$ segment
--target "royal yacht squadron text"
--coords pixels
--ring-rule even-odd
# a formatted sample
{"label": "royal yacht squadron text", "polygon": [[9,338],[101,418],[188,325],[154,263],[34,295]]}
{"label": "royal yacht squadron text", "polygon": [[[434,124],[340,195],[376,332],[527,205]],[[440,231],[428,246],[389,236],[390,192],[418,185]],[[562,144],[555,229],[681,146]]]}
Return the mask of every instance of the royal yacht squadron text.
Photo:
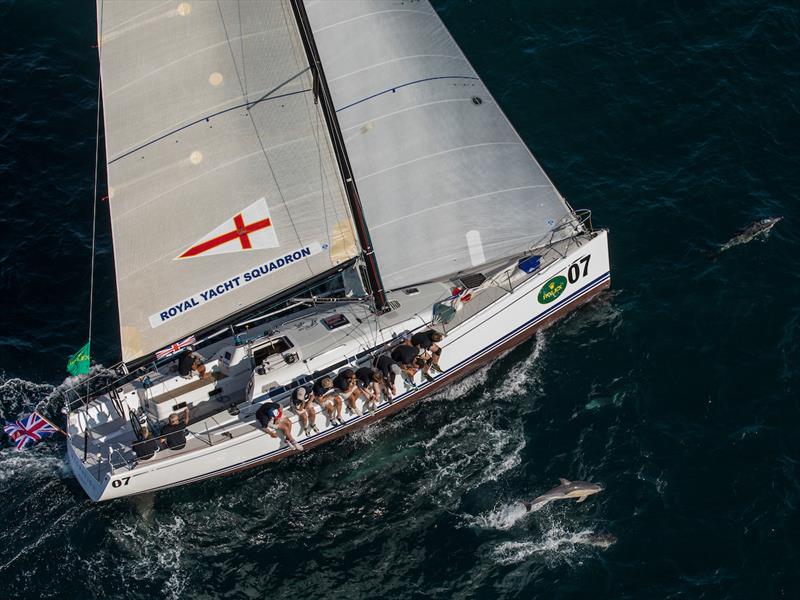
{"label": "royal yacht squadron text", "polygon": [[315,242],[304,247],[288,253],[283,256],[263,263],[193,295],[162,309],[149,317],[150,327],[155,328],[213,300],[260,279],[295,262],[303,260],[326,249],[328,245]]}

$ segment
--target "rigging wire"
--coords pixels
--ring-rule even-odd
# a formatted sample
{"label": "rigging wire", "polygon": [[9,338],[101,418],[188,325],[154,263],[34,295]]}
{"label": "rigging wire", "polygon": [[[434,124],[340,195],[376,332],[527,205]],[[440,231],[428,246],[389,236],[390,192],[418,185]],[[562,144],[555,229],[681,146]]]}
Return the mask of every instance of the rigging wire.
{"label": "rigging wire", "polygon": [[[96,123],[93,185],[92,208],[92,233],[90,275],[89,306],[88,331],[88,341],[91,355],[91,344],[93,329],[93,298],[95,266],[96,243],[97,195],[99,167],[100,133],[100,119],[102,98],[101,93],[101,70],[100,63],[103,41],[103,14],[104,2],[101,0],[100,5],[98,32],[98,70],[96,104]],[[88,386],[87,388],[87,402],[88,400]]]}
{"label": "rigging wire", "polygon": [[95,146],[94,165],[93,203],[92,220],[92,234],[90,276],[89,305],[88,334],[88,340],[91,354],[91,345],[93,326],[93,296],[95,265],[96,243],[97,197],[99,162],[99,138],[101,103],[101,90],[100,77],[98,73],[97,97]]}
{"label": "rigging wire", "polygon": [[[292,213],[286,203],[286,197],[273,167],[266,148],[262,139],[261,134],[252,113],[248,106],[247,114],[257,139],[271,176],[280,197],[281,201],[294,231],[296,237],[299,242],[302,242],[302,239],[292,216]],[[231,55],[231,60],[233,63],[233,67],[236,74],[236,78],[239,82],[239,87],[242,92],[242,97],[246,98],[246,93],[244,83],[242,79],[242,75],[239,71],[239,66],[236,61],[236,57],[233,51],[233,44],[228,33],[228,28],[225,22],[225,16],[222,10],[221,0],[217,0],[217,9],[219,13],[220,22],[228,45],[228,49]],[[271,94],[271,91],[261,98],[252,104],[256,104]],[[314,272],[306,261],[306,267],[313,276]],[[291,78],[294,79],[297,75]]]}
{"label": "rigging wire", "polygon": [[[101,93],[101,74],[100,59],[102,51],[103,38],[102,34],[103,28],[103,4],[101,0],[100,5],[98,40],[98,70],[96,104],[96,122],[93,184],[92,207],[92,235],[90,269],[89,310],[88,325],[88,338],[90,361],[92,352],[91,345],[93,329],[93,305],[95,270],[96,239],[97,206],[98,202],[97,196],[99,169],[100,135]],[[89,390],[87,385],[87,403]]]}
{"label": "rigging wire", "polygon": [[[96,122],[93,188],[92,205],[92,235],[90,269],[89,309],[88,328],[88,341],[90,366],[92,350],[91,346],[93,322],[93,304],[96,243],[97,195],[99,168],[100,130],[101,94],[101,59],[103,40],[103,12],[104,4],[101,0],[99,9],[98,22],[98,70],[96,104]],[[84,428],[84,462],[87,457],[89,437],[89,426]],[[67,436],[69,437],[70,402],[66,402],[67,414]],[[88,408],[90,392],[90,387],[87,383],[84,403]]]}
{"label": "rigging wire", "polygon": [[[281,203],[286,212],[295,235],[298,242],[302,243],[302,238],[287,203],[285,195],[274,169],[261,135],[259,128],[251,111],[248,106],[247,113],[271,176],[274,182],[281,200]],[[217,0],[217,4],[220,20],[229,50],[239,85],[243,98],[247,99],[245,87],[234,52],[232,42],[227,27],[224,14],[220,0]],[[272,90],[260,99],[252,104],[256,104],[264,99],[272,93]],[[306,260],[305,265],[313,276],[314,272]],[[287,83],[298,76],[299,73],[283,84]]]}

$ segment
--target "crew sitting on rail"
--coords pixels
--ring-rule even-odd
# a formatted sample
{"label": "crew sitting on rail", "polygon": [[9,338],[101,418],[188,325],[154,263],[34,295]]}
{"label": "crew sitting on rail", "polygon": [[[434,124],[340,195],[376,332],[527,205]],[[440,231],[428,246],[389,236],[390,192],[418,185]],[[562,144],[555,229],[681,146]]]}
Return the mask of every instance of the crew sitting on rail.
{"label": "crew sitting on rail", "polygon": [[315,423],[316,413],[313,404],[314,394],[311,386],[300,386],[293,391],[291,398],[291,406],[294,413],[298,416],[302,429],[306,436],[310,436],[314,432],[319,431]]}
{"label": "crew sitting on rail", "polygon": [[159,446],[157,441],[151,434],[147,425],[142,425],[140,431],[140,440],[132,445],[133,450],[138,460],[143,461],[148,460],[153,457],[158,450]]}
{"label": "crew sitting on rail", "polygon": [[345,368],[333,379],[333,385],[337,392],[346,400],[349,415],[355,412],[358,416],[362,416],[362,411],[357,404],[357,400],[359,396],[364,398],[365,403],[369,401],[369,395],[357,385],[355,372],[350,368]]}
{"label": "crew sitting on rail", "polygon": [[282,431],[289,446],[296,450],[303,451],[303,446],[296,441],[292,435],[291,430],[291,422],[289,418],[284,415],[279,404],[271,401],[263,404],[256,412],[256,418],[259,422],[266,433],[274,438],[278,437],[277,430]]}
{"label": "crew sitting on rail", "polygon": [[[162,445],[173,450],[179,450],[184,448],[186,444],[186,428],[189,423],[189,410],[186,406],[179,417],[178,412],[173,413],[169,416],[168,423],[161,428],[161,435],[159,439]],[[181,424],[181,415],[184,421]]]}
{"label": "crew sitting on rail", "polygon": [[188,351],[181,355],[178,361],[178,372],[181,377],[190,377],[192,372],[196,372],[202,378],[204,378],[206,374],[206,369],[203,363],[203,357],[192,348],[191,347]]}
{"label": "crew sitting on rail", "polygon": [[426,363],[419,356],[419,348],[411,344],[410,338],[398,345],[392,352],[391,357],[400,365],[407,382],[414,386],[414,377],[419,368]]}
{"label": "crew sitting on rail", "polygon": [[366,406],[369,411],[374,412],[381,400],[382,394],[386,395],[387,400],[391,402],[392,395],[385,383],[382,373],[377,369],[370,366],[365,366],[358,369],[355,373],[359,387],[369,396],[366,402]]}
{"label": "crew sitting on rail", "polygon": [[423,374],[427,376],[428,370],[431,368],[441,373],[442,371],[438,364],[441,353],[441,349],[438,343],[443,339],[444,335],[434,329],[430,329],[425,331],[415,333],[411,338],[411,343],[419,348],[427,363],[423,368]]}
{"label": "crew sitting on rail", "polygon": [[382,373],[386,387],[391,393],[387,394],[389,402],[392,402],[393,398],[397,393],[396,382],[396,377],[403,374],[400,365],[391,357],[389,353],[382,353],[374,360],[374,366]]}
{"label": "crew sitting on rail", "polygon": [[342,400],[334,388],[331,377],[326,376],[317,380],[314,384],[312,390],[315,400],[326,412],[332,425],[336,426],[344,423],[342,416],[343,406]]}

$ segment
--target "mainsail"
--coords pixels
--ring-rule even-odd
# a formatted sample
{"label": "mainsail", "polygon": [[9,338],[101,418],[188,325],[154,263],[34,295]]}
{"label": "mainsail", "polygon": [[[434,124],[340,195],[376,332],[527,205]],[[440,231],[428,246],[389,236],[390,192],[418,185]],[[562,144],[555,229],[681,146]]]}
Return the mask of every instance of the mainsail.
{"label": "mainsail", "polygon": [[324,117],[314,100],[312,75],[288,0],[266,2],[98,0],[98,25],[110,204],[117,282],[123,361],[131,362],[191,333],[224,320],[313,277],[320,276],[358,255],[351,219]]}
{"label": "mainsail", "polygon": [[442,277],[521,253],[532,246],[574,235],[576,223],[571,211],[506,118],[427,0],[321,0],[304,2],[355,177],[385,288],[394,289]]}

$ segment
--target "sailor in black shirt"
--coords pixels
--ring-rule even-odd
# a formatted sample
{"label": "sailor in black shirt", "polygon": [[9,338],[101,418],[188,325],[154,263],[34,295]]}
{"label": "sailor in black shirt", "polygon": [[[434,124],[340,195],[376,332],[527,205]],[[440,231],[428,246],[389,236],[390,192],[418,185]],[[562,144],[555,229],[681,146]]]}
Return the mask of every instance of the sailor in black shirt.
{"label": "sailor in black shirt", "polygon": [[181,419],[178,413],[171,414],[167,423],[161,429],[160,442],[170,449],[177,450],[184,448],[186,444],[186,434],[185,430],[188,425],[189,419],[189,412],[188,407],[183,410],[183,421],[181,424]]}
{"label": "sailor in black shirt", "polygon": [[370,366],[366,366],[359,368],[356,372],[356,376],[359,386],[367,396],[366,404],[370,411],[374,411],[380,402],[383,393],[386,393],[387,398],[391,398],[391,394],[385,385],[382,373],[377,369]]}
{"label": "sailor in black shirt", "polygon": [[422,350],[427,351],[430,349],[433,344],[433,342],[430,336],[431,333],[436,333],[432,330],[428,330],[423,332],[417,332],[411,336],[411,343],[416,346],[420,347]]}
{"label": "sailor in black shirt", "polygon": [[419,347],[412,345],[409,340],[396,347],[391,354],[392,359],[399,363],[408,383],[414,386],[414,377],[418,369],[424,365],[424,361],[419,357]]}
{"label": "sailor in black shirt", "polygon": [[342,424],[343,420],[342,414],[343,410],[343,402],[341,398],[334,388],[331,378],[326,376],[319,379],[314,383],[312,390],[315,400],[326,413],[331,424],[335,426]]}
{"label": "sailor in black shirt", "polygon": [[133,444],[133,450],[139,461],[143,461],[148,460],[153,457],[158,450],[158,444],[155,438],[153,438],[147,426],[143,425],[140,432],[141,440]]}
{"label": "sailor in black shirt", "polygon": [[403,343],[394,349],[391,354],[391,358],[400,364],[404,368],[415,368],[416,364],[416,359],[419,355],[419,351],[418,347],[410,344]]}
{"label": "sailor in black shirt", "polygon": [[375,361],[375,367],[381,371],[387,386],[391,391],[391,395],[392,397],[397,394],[396,383],[396,376],[401,375],[402,371],[400,366],[388,353],[380,354]]}
{"label": "sailor in black shirt", "polygon": [[265,403],[256,411],[255,416],[265,432],[273,438],[278,438],[277,431],[283,432],[287,443],[291,448],[301,451],[304,449],[302,445],[296,441],[291,432],[291,421],[288,417],[284,415],[280,405],[275,402],[270,401]]}
{"label": "sailor in black shirt", "polygon": [[429,368],[433,368],[436,371],[442,372],[438,364],[441,353],[441,349],[437,344],[443,339],[444,335],[434,329],[430,329],[425,331],[414,334],[411,338],[411,343],[416,346],[421,350],[426,363],[423,369],[423,374],[427,375]]}
{"label": "sailor in black shirt", "polygon": [[202,357],[197,353],[190,350],[181,355],[178,361],[178,372],[181,377],[190,377],[192,372],[196,372],[202,379],[206,374],[206,368],[202,361]]}
{"label": "sailor in black shirt", "polygon": [[361,417],[362,411],[357,404],[357,400],[360,395],[364,400],[364,402],[368,402],[369,397],[362,389],[357,386],[355,372],[349,368],[344,368],[333,381],[333,386],[345,400],[350,414],[354,412]]}
{"label": "sailor in black shirt", "polygon": [[352,392],[355,386],[355,375],[352,369],[343,369],[332,381],[334,388],[341,394],[347,396]]}
{"label": "sailor in black shirt", "polygon": [[369,366],[364,366],[357,369],[355,373],[358,385],[363,388],[368,388],[372,382],[373,376],[375,369]]}

